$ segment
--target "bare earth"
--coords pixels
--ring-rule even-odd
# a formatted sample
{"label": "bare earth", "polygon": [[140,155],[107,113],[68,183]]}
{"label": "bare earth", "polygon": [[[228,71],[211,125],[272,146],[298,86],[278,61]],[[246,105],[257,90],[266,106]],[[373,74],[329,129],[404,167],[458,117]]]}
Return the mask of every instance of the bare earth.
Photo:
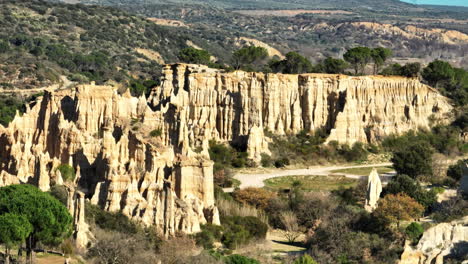
{"label": "bare earth", "polygon": [[[265,186],[263,181],[271,178],[288,176],[309,175],[323,176],[334,175],[344,175],[345,177],[357,179],[365,178],[368,176],[361,176],[352,174],[334,173],[332,171],[336,170],[354,168],[372,167],[391,166],[393,163],[380,163],[380,164],[345,166],[322,166],[310,167],[306,169],[277,169],[277,170],[265,173],[256,173],[252,174],[244,173],[235,174],[234,178],[241,182],[240,187],[241,189],[249,187],[254,187],[261,188]],[[385,182],[395,174],[393,173],[387,173],[389,174],[380,175],[382,181]]]}

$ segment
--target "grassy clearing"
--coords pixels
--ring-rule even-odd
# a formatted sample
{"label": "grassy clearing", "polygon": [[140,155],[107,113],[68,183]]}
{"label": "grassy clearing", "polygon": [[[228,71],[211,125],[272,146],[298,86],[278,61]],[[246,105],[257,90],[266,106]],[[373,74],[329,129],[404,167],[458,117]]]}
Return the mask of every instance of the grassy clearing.
{"label": "grassy clearing", "polygon": [[279,177],[268,179],[264,181],[266,188],[275,191],[282,189],[286,189],[290,188],[293,182],[298,181],[302,183],[302,189],[309,191],[329,191],[336,190],[342,188],[348,188],[353,187],[359,182],[355,179],[352,179],[341,176],[288,176],[286,177]]}
{"label": "grassy clearing", "polygon": [[[372,167],[364,167],[360,168],[352,168],[336,170],[330,171],[333,173],[340,173],[357,175],[362,176],[368,176],[372,170],[374,168]],[[381,167],[374,167],[376,168],[378,173],[381,174],[388,173],[394,171],[394,169],[390,166],[383,166]]]}

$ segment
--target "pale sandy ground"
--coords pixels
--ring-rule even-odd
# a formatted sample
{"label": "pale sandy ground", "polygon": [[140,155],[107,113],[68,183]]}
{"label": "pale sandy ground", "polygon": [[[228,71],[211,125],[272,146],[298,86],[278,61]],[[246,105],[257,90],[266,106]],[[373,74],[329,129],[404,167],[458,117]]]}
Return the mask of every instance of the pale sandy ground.
{"label": "pale sandy ground", "polygon": [[[317,166],[311,167],[304,169],[278,169],[267,172],[261,173],[238,173],[233,177],[241,182],[240,187],[241,189],[249,187],[255,187],[259,188],[264,187],[264,180],[277,177],[305,175],[325,176],[332,175],[344,175],[345,177],[357,179],[365,178],[368,176],[362,176],[350,174],[336,173],[331,172],[335,170],[355,168],[372,167],[391,166],[393,163],[380,163],[378,164],[355,165],[343,166]],[[382,181],[386,181],[395,174],[392,173],[380,175]]]}

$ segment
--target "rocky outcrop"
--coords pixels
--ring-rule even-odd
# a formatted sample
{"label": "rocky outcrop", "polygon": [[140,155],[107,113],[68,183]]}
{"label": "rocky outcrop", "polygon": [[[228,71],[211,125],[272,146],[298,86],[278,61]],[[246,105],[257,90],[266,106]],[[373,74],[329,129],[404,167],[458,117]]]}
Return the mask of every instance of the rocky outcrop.
{"label": "rocky outcrop", "polygon": [[449,255],[459,259],[466,259],[468,256],[468,216],[465,216],[463,219],[449,223],[441,223],[425,231],[417,246],[414,248],[407,243],[401,258],[400,264],[444,264],[444,258]]}
{"label": "rocky outcrop", "polygon": [[[154,111],[148,107],[146,99],[133,97],[128,94],[119,95],[114,87],[108,86],[82,85],[73,89],[48,92],[36,102],[34,106],[21,116],[17,115],[7,128],[0,127],[0,181],[3,185],[15,183],[32,183],[45,191],[49,190],[51,185],[64,183],[75,188],[70,197],[69,211],[75,216],[76,236],[82,245],[86,243],[86,227],[83,223],[83,205],[85,197],[107,211],[120,211],[135,220],[149,226],[155,226],[158,231],[169,236],[179,231],[187,233],[197,232],[207,220],[219,223],[218,212],[214,204],[212,164],[207,155],[207,149],[197,154],[187,145],[189,133],[185,119],[185,113],[171,108],[172,112]],[[72,182],[64,180],[56,168],[62,164],[70,164],[76,171],[76,179]],[[154,130],[164,131],[160,137],[158,133],[150,133]]]}
{"label": "rocky outcrop", "polygon": [[429,117],[441,118],[450,112],[451,107],[448,101],[433,89],[415,79],[399,77],[365,76],[361,77],[327,74],[302,74],[298,75],[251,73],[239,71],[227,73],[201,66],[177,64],[165,66],[163,74],[162,85],[153,90],[149,100],[154,109],[165,111],[169,116],[172,110],[180,113],[181,121],[188,129],[188,144],[193,150],[209,139],[233,143],[247,148],[255,153],[248,153],[253,157],[259,157],[261,152],[268,152],[264,140],[250,137],[262,137],[262,130],[281,135],[297,133],[302,130],[313,131],[320,128],[329,132],[328,142],[336,140],[341,143],[352,144],[356,142],[375,142],[391,134],[398,134],[421,127],[429,128]]}
{"label": "rocky outcrop", "polygon": [[[324,129],[329,133],[328,141],[352,144],[356,142],[373,142],[391,134],[429,126],[429,117],[443,117],[452,110],[447,100],[432,89],[415,79],[373,76],[358,77],[324,74],[309,74],[293,75],[238,72],[227,73],[197,65],[176,64],[165,66],[161,86],[153,89],[150,98],[136,98],[127,93],[120,95],[113,86],[80,85],[72,89],[47,92],[23,116],[17,115],[7,128],[0,127],[0,184],[31,183],[45,191],[55,184],[69,184],[93,203],[108,211],[121,211],[126,215],[167,235],[173,235],[178,231],[189,233],[197,232],[205,222],[219,223],[219,215],[214,200],[212,163],[209,159],[208,148],[210,140],[232,143],[244,148],[253,160],[259,161],[262,153],[269,153],[266,132],[281,135]],[[71,182],[56,170],[62,164],[68,164],[76,170],[76,178]],[[77,200],[81,195],[71,195]]]}
{"label": "rocky outcrop", "polygon": [[382,184],[376,169],[374,167],[368,177],[367,192],[365,204],[365,208],[368,212],[372,212],[377,207],[377,203],[380,197],[380,195],[382,191]]}

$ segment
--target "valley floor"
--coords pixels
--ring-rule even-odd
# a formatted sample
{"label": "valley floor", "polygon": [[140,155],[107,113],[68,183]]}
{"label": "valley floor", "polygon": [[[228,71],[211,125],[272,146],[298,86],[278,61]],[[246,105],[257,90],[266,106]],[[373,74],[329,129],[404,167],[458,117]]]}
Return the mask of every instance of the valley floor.
{"label": "valley floor", "polygon": [[[328,166],[315,166],[304,169],[277,169],[262,173],[238,173],[233,177],[241,182],[240,187],[241,189],[249,187],[254,187],[261,188],[265,186],[264,181],[272,178],[290,176],[297,176],[299,175],[304,176],[308,175],[321,176],[344,176],[348,178],[359,179],[365,179],[368,175],[358,175],[362,173],[353,174],[348,172],[337,172],[337,171],[349,169],[362,168],[372,168],[387,167],[392,165],[392,163],[381,163],[377,164],[356,165],[342,166],[338,165]],[[385,184],[388,180],[396,174],[393,171],[380,175],[381,179]]]}

